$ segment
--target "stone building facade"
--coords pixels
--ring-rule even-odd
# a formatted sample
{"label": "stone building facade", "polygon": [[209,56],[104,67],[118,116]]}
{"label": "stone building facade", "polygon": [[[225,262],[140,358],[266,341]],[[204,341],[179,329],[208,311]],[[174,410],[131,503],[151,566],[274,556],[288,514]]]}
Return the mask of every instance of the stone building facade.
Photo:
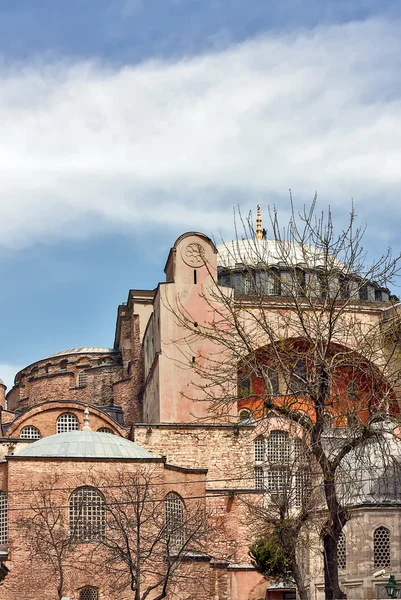
{"label": "stone building facade", "polygon": [[[139,457],[124,458],[89,454],[87,450],[64,455],[61,445],[57,454],[41,454],[40,445],[48,436],[63,436],[80,431],[85,424],[85,409],[89,406],[91,430],[103,440],[112,435],[149,453],[168,482],[168,489],[184,498],[194,496],[201,498],[215,533],[204,547],[204,556],[192,564],[204,585],[202,594],[188,596],[209,600],[281,600],[295,598],[295,589],[275,587],[258,574],[249,562],[248,549],[256,533],[249,528],[244,500],[248,495],[263,500],[263,494],[255,482],[256,446],[260,435],[255,397],[260,384],[257,380],[247,381],[248,393],[238,394],[239,381],[233,382],[232,395],[244,396],[228,410],[219,413],[210,403],[210,390],[205,389],[198,370],[190,367],[204,356],[220,355],[221,359],[234,360],[226,356],[216,340],[200,337],[189,344],[184,340],[187,326],[177,320],[177,314],[197,316],[192,326],[199,330],[209,321],[214,306],[220,314],[213,291],[215,285],[225,286],[229,295],[252,298],[252,291],[244,274],[244,265],[234,261],[238,244],[243,243],[257,280],[257,265],[244,241],[217,247],[205,234],[190,232],[179,237],[170,251],[165,268],[166,279],[153,290],[130,290],[127,301],[118,307],[114,348],[76,347],[38,360],[16,374],[14,385],[7,395],[4,384],[0,381],[1,430],[0,451],[0,554],[4,578],[0,586],[0,598],[7,600],[22,596],[28,600],[55,598],[55,589],[46,570],[39,569],[32,577],[26,573],[27,549],[18,537],[16,518],[19,508],[29,507],[29,494],[22,494],[21,489],[38,489],[57,472],[67,490],[90,485],[88,473],[108,473],[110,479],[121,466],[133,471],[143,464]],[[348,524],[344,577],[350,598],[374,598],[376,583],[371,576],[377,565],[385,563],[397,576],[401,575],[401,550],[399,532],[401,505],[397,494],[385,503],[357,501],[355,509],[358,518]],[[389,291],[370,282],[356,288],[352,319],[356,314],[361,327],[398,317],[398,307],[391,303]],[[115,597],[105,583],[107,578],[89,567],[84,577],[70,569],[66,574],[64,595],[72,600],[110,600]],[[262,238],[256,242],[271,258],[274,277],[264,281],[264,310],[270,314],[285,311],[285,286],[291,275],[274,262],[274,243]],[[321,566],[317,555],[306,572],[311,600],[322,600]],[[379,527],[384,558],[375,559]],[[308,271],[304,276],[318,283],[317,272]],[[69,496],[65,492],[59,503],[68,506]],[[353,294],[352,277],[347,283],[347,293]],[[281,428],[273,419],[269,427],[273,431]],[[334,426],[343,428],[347,424],[338,419]],[[345,282],[339,280],[331,285],[343,286]],[[119,597],[130,598],[127,589]],[[398,407],[398,398],[394,396],[391,401]]]}

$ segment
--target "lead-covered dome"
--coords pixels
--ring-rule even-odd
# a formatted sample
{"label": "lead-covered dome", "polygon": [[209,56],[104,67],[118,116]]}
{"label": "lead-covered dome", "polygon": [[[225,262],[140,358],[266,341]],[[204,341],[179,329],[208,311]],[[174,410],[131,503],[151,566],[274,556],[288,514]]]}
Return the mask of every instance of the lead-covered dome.
{"label": "lead-covered dome", "polygon": [[[217,246],[218,256],[218,267],[223,268],[232,269],[239,265],[243,265],[249,267],[257,267],[258,265],[269,266],[276,266],[281,264],[289,266],[303,265],[309,268],[317,268],[323,265],[327,258],[316,248],[293,242],[264,239],[257,239],[246,238],[226,242]],[[333,259],[333,267],[335,261],[339,267],[339,263]]]}
{"label": "lead-covered dome", "polygon": [[134,442],[122,437],[108,433],[96,432],[89,430],[83,430],[79,431],[72,431],[45,437],[31,444],[18,453],[17,457],[26,457],[81,458],[133,459],[152,459],[154,456]]}

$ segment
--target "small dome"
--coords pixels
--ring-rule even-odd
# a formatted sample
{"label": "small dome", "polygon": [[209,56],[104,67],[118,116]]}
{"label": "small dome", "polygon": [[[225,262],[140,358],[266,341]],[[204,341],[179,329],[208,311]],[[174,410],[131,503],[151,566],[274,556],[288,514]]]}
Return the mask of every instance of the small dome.
{"label": "small dome", "polygon": [[114,353],[118,353],[119,351],[115,349],[103,347],[77,347],[58,352],[50,355],[46,358],[51,358],[70,355],[75,354],[100,354],[105,353],[109,354]]}
{"label": "small dome", "polygon": [[[234,240],[221,244],[217,246],[218,254],[217,262],[219,267],[232,269],[238,264],[249,266],[256,266],[260,264],[272,266],[281,264],[293,266],[300,265],[304,265],[310,268],[317,268],[323,264],[324,254],[315,248],[310,246],[304,246],[298,243],[283,241],[263,239],[244,239],[242,240]],[[333,258],[333,263],[340,264]]]}
{"label": "small dome", "polygon": [[62,433],[45,437],[31,444],[18,453],[18,457],[38,457],[87,458],[126,459],[147,459],[154,458],[153,455],[135,443],[119,436],[106,433],[96,432],[89,430],[81,430]]}

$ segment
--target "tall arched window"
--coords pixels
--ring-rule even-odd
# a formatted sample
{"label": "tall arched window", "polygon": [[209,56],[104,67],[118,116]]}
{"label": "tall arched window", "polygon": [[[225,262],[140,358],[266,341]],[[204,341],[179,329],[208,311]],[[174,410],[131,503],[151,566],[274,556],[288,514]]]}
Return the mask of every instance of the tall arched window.
{"label": "tall arched window", "polygon": [[183,545],[185,540],[184,529],[184,505],[180,496],[175,493],[168,493],[164,500],[164,511],[166,535],[166,539],[170,548],[177,548]]}
{"label": "tall arched window", "polygon": [[90,586],[86,586],[86,587],[81,589],[79,595],[79,600],[98,600],[99,596],[98,591],[98,589]]}
{"label": "tall arched window", "polygon": [[62,433],[72,431],[80,429],[79,428],[78,418],[74,414],[70,413],[64,413],[59,416],[57,423],[57,433]]}
{"label": "tall arched window", "polygon": [[78,379],[77,384],[78,382],[78,387],[86,387],[87,383],[87,373],[84,371],[80,371],[78,375]]}
{"label": "tall arched window", "polygon": [[290,438],[287,432],[280,430],[275,430],[265,439],[261,436],[254,440],[254,480],[256,489],[264,489],[270,496],[271,500],[276,500],[285,493],[289,501],[294,507],[300,507],[309,483],[309,476],[305,468],[305,461],[302,456],[302,442],[300,438]]}
{"label": "tall arched window", "polygon": [[22,439],[26,439],[37,440],[41,438],[41,435],[39,429],[38,429],[34,426],[29,425],[24,427],[23,427],[20,433],[20,438]]}
{"label": "tall arched window", "polygon": [[5,491],[0,491],[0,546],[7,546],[8,542],[8,504],[7,495]]}
{"label": "tall arched window", "polygon": [[70,497],[69,508],[69,516],[70,534],[72,538],[80,542],[87,542],[104,539],[106,527],[106,514],[104,498],[96,488],[90,487],[82,487],[74,491]]}
{"label": "tall arched window", "polygon": [[376,528],[373,535],[373,546],[374,564],[374,568],[390,568],[390,531],[385,527],[381,526]]}

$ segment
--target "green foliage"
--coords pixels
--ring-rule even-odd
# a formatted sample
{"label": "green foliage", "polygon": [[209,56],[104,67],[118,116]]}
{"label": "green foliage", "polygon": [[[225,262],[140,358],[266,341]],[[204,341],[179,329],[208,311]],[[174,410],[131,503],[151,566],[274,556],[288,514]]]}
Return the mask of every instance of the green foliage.
{"label": "green foliage", "polygon": [[291,579],[291,561],[286,552],[275,535],[258,538],[250,547],[248,553],[251,559],[252,564],[258,572],[266,577],[275,579],[286,580]]}

